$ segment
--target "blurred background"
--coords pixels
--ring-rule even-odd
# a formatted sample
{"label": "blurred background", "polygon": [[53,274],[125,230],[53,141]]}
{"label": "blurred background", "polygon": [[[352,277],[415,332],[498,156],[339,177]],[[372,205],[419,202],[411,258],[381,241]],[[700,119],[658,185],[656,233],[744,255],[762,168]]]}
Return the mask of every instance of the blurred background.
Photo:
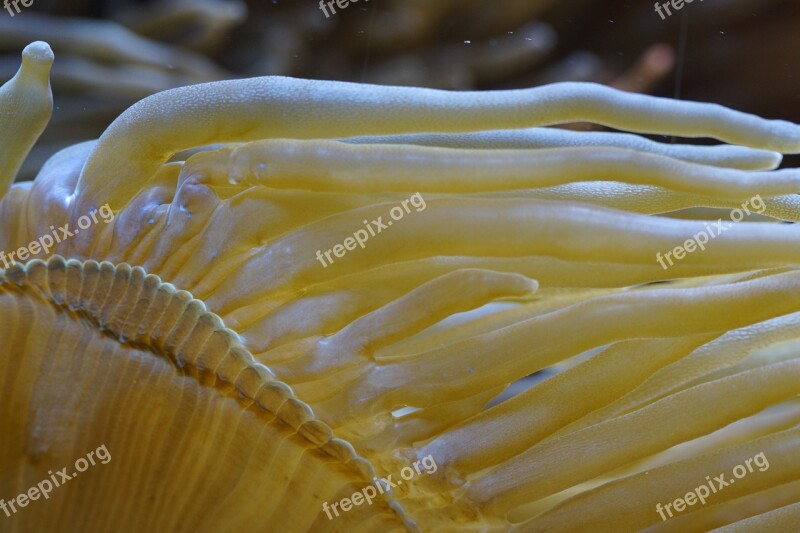
{"label": "blurred background", "polygon": [[[626,90],[683,99],[714,102],[759,115],[800,122],[800,2],[796,0],[697,0],[661,19],[652,1],[552,0],[360,0],[346,7],[322,10],[316,0],[35,0],[32,6],[0,9],[0,80],[5,81],[17,71],[21,49],[35,39],[49,42],[57,55],[52,76],[55,104],[53,121],[22,170],[20,179],[32,179],[47,157],[65,146],[98,137],[111,121],[133,103],[153,93],[175,87],[224,79],[271,75],[469,90],[520,88],[561,81],[593,81]],[[800,159],[787,157],[787,164],[798,166]],[[586,130],[594,126],[577,124],[568,127]]]}

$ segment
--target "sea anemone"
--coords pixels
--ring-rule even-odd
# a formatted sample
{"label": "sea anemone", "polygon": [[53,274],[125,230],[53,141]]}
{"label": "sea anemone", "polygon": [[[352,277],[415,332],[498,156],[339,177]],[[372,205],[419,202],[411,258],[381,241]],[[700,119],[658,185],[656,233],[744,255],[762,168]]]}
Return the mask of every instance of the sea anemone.
{"label": "sea anemone", "polygon": [[793,75],[800,67],[800,60],[782,51],[794,49],[799,12],[793,0],[734,0],[698,3],[663,21],[650,3],[531,0],[505,0],[501,10],[495,0],[390,0],[353,2],[327,19],[317,2],[234,0],[38,0],[17,15],[0,16],[0,80],[12,77],[18,66],[19,51],[31,41],[48,41],[59,54],[51,76],[57,106],[50,124],[19,172],[19,180],[30,180],[57,150],[100,136],[112,121],[135,102],[162,90],[225,79],[273,75],[462,90],[524,88],[565,81],[595,82],[630,91],[717,102],[756,113],[798,121]]}
{"label": "sea anemone", "polygon": [[[102,444],[114,459],[73,475],[66,485],[0,519],[10,530],[221,531],[542,531],[699,530],[725,526],[737,531],[789,530],[800,522],[800,361],[797,357],[800,285],[797,193],[800,171],[778,168],[782,153],[800,153],[800,126],[703,104],[631,94],[594,84],[568,83],[511,91],[460,92],[269,77],[188,86],[149,96],[121,115],[99,139],[54,154],[32,183],[11,184],[21,164],[47,123],[52,106],[48,78],[53,56],[45,42],[27,46],[19,74],[0,89],[0,268],[2,423],[0,497],[13,498]],[[631,132],[719,139],[720,146],[663,145],[629,133],[581,133],[544,128],[580,120]],[[695,490],[720,474],[735,480],[698,500]],[[728,227],[698,248],[699,235],[725,220]],[[44,251],[44,235],[60,241]],[[674,250],[669,267],[657,257]]]}

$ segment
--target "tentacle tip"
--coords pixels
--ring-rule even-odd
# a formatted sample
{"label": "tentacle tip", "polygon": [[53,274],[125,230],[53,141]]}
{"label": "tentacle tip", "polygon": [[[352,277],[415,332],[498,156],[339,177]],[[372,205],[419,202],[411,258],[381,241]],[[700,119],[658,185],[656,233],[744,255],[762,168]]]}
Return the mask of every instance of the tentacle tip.
{"label": "tentacle tip", "polygon": [[23,65],[28,66],[41,68],[44,67],[49,71],[50,66],[53,64],[55,57],[53,52],[49,44],[43,41],[36,41],[26,46],[22,53],[22,57]]}

